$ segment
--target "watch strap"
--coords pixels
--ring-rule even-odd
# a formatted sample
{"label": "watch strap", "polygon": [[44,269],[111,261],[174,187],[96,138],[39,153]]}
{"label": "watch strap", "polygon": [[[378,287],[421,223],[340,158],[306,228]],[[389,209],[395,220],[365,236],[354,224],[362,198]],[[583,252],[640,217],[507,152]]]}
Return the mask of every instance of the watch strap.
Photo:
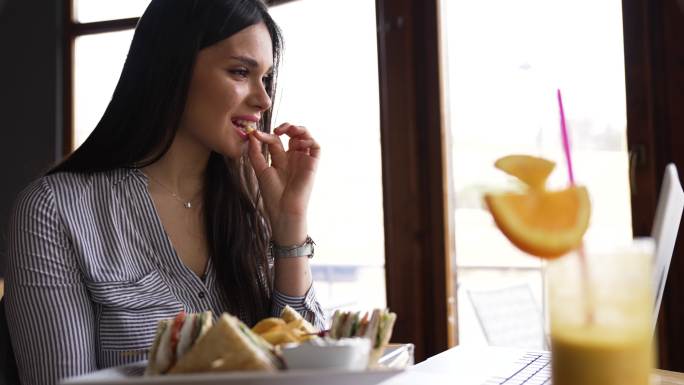
{"label": "watch strap", "polygon": [[309,235],[307,237],[303,244],[299,245],[285,246],[280,246],[271,241],[270,247],[271,249],[271,255],[275,258],[282,258],[301,257],[305,256],[309,258],[313,258],[315,242],[313,240]]}

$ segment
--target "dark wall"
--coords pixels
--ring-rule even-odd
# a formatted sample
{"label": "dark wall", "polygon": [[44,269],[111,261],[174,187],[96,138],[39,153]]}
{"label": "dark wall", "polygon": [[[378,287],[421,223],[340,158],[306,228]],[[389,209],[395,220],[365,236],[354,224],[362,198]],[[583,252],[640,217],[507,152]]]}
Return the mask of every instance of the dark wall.
{"label": "dark wall", "polygon": [[40,175],[61,156],[62,118],[62,64],[61,49],[63,29],[62,0],[0,0],[0,277],[2,273],[7,247],[7,227],[11,208],[18,192],[28,183]]}

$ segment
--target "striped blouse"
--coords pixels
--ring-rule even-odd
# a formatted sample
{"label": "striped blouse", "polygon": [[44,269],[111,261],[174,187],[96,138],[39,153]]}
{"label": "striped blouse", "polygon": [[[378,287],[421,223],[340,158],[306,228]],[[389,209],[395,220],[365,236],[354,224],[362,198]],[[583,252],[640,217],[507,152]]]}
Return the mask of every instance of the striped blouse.
{"label": "striped blouse", "polygon": [[[158,320],[174,317],[181,310],[188,312],[212,311],[216,317],[227,309],[226,300],[218,283],[213,265],[209,260],[204,277],[200,278],[180,260],[164,230],[147,189],[147,177],[138,169],[118,169],[94,174],[58,173],[43,177],[30,185],[21,193],[15,207],[10,226],[5,298],[9,329],[22,383],[28,385],[55,384],[59,379],[148,358],[147,351],[153,340]],[[277,292],[273,292],[271,312],[277,316],[287,303],[321,329],[324,325],[324,317],[312,286],[304,297],[290,297]]]}

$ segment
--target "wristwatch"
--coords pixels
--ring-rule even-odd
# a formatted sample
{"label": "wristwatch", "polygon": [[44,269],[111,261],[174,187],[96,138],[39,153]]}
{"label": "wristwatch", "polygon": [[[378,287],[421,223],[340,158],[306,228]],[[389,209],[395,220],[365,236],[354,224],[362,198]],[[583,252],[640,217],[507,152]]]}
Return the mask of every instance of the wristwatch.
{"label": "wristwatch", "polygon": [[309,235],[307,237],[303,244],[299,245],[285,246],[280,246],[271,241],[270,245],[271,251],[271,255],[275,258],[280,258],[301,257],[306,256],[309,258],[313,258],[314,254],[314,247],[315,243]]}

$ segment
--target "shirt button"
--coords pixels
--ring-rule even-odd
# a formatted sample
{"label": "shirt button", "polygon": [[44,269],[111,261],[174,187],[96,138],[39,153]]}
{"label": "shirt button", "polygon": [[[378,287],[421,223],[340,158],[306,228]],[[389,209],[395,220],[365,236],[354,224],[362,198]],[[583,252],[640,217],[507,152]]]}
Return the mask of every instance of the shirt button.
{"label": "shirt button", "polygon": [[206,293],[202,291],[198,293],[198,297],[201,299],[205,298],[206,294]]}

